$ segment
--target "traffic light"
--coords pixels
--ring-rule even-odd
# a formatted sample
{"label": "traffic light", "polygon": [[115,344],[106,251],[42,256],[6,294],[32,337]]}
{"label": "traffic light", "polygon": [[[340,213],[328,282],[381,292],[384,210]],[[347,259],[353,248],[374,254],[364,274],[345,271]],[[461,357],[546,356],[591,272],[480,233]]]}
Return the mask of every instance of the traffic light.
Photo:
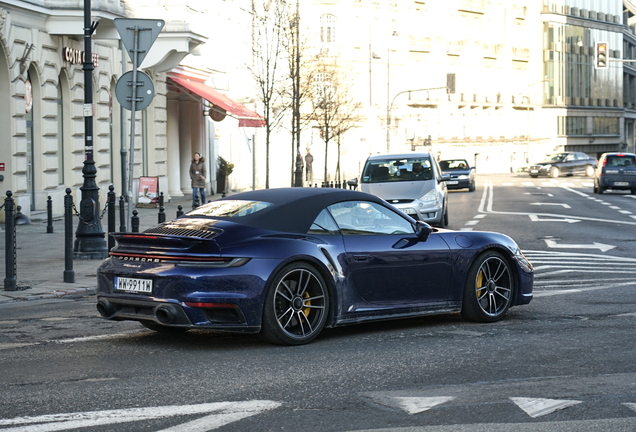
{"label": "traffic light", "polygon": [[608,69],[608,42],[596,42],[595,61],[595,69]]}

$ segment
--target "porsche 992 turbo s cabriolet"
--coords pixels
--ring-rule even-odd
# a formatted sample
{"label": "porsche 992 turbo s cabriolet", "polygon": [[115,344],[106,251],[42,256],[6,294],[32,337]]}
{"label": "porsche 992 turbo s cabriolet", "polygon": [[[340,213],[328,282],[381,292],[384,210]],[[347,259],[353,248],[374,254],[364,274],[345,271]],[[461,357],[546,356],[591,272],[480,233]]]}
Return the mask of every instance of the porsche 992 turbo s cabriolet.
{"label": "porsche 992 turbo s cabriolet", "polygon": [[424,222],[414,220],[374,195],[350,190],[318,188],[287,188],[245,192],[208,203],[177,219],[160,224],[141,233],[115,233],[116,245],[98,269],[97,308],[102,317],[111,320],[135,320],[155,331],[202,329],[222,331],[259,333],[274,344],[296,345],[310,342],[325,328],[370,321],[418,316],[427,314],[459,312],[467,319],[482,322],[493,322],[503,318],[510,307],[529,303],[532,299],[533,269],[515,242],[506,235],[487,232],[462,232],[433,228]]}

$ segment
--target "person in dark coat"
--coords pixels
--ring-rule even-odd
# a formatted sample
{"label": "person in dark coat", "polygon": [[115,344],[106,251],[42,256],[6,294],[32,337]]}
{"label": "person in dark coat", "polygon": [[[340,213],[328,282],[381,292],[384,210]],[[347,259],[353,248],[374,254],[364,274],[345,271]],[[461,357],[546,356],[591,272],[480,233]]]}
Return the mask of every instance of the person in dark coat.
{"label": "person in dark coat", "polygon": [[197,198],[197,192],[199,192],[201,196],[201,204],[205,203],[206,169],[204,158],[201,157],[200,153],[196,152],[192,161],[189,172],[191,180],[191,185],[193,192],[192,198],[193,202],[192,205],[195,206],[196,196]]}

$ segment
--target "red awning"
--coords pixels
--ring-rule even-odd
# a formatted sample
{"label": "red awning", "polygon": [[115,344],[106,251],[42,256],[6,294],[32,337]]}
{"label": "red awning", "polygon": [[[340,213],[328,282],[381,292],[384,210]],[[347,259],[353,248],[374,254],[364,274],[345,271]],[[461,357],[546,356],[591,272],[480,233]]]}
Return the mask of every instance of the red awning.
{"label": "red awning", "polygon": [[265,127],[265,121],[262,116],[250,110],[241,104],[229,98],[201,82],[181,78],[169,77],[172,81],[207,100],[212,104],[226,111],[228,115],[238,118],[240,127]]}

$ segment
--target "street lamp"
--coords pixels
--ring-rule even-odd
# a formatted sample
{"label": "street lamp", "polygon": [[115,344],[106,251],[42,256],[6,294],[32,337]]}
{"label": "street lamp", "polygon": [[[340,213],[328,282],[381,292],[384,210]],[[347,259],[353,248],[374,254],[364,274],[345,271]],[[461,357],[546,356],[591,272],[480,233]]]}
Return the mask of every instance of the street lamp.
{"label": "street lamp", "polygon": [[391,107],[390,102],[390,40],[391,36],[398,36],[397,31],[392,31],[394,32],[390,33],[387,39],[387,113],[386,126],[387,132],[386,130],[387,153],[391,152],[390,151],[390,111]]}
{"label": "street lamp", "polygon": [[84,180],[81,188],[80,219],[76,233],[76,239],[74,245],[74,257],[85,259],[99,259],[108,257],[108,250],[104,232],[101,225],[99,198],[99,189],[95,180],[97,171],[93,157],[94,146],[93,137],[93,102],[92,73],[94,69],[92,56],[91,37],[97,26],[96,22],[91,23],[91,0],[84,0],[84,36],[85,56],[83,64],[84,78],[84,94],[85,98],[83,110],[85,129],[85,159],[82,171]]}

